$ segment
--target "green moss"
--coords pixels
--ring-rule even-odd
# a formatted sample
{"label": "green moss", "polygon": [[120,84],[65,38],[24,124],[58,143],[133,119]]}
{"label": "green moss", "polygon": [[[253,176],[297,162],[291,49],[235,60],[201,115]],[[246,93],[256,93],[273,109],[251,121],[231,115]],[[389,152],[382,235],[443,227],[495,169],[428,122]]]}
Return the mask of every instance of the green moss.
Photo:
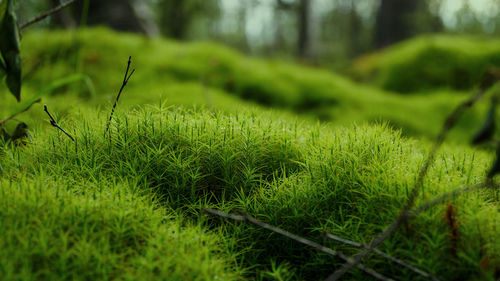
{"label": "green moss", "polygon": [[183,226],[171,216],[165,214],[151,203],[151,199],[133,193],[127,183],[86,182],[82,179],[63,177],[52,174],[45,168],[46,178],[39,174],[35,179],[25,179],[32,176],[21,176],[26,180],[12,179],[1,179],[0,187],[0,271],[3,280],[132,280],[157,278],[161,280],[236,280],[238,275],[227,269],[228,262],[219,253],[218,238],[195,226]]}
{"label": "green moss", "polygon": [[[23,41],[23,60],[26,77],[23,90],[24,99],[42,95],[45,102],[57,108],[57,112],[68,112],[84,106],[99,106],[111,104],[120,86],[127,58],[132,54],[133,66],[138,69],[125,89],[119,105],[124,109],[145,104],[163,102],[169,105],[180,105],[192,107],[205,107],[231,113],[246,109],[265,111],[271,108],[287,116],[299,114],[307,119],[328,121],[336,125],[344,125],[354,123],[369,123],[382,120],[403,131],[404,135],[433,137],[440,128],[440,122],[464,97],[455,92],[442,90],[423,95],[404,96],[357,84],[330,71],[277,61],[265,60],[247,57],[233,50],[211,43],[181,43],[160,39],[149,39],[136,35],[119,33],[100,28],[85,30],[79,34],[65,31],[39,31],[25,34]],[[481,109],[474,109],[466,119],[461,120],[451,139],[461,142],[467,141],[480,122],[479,118]],[[16,102],[8,99],[0,109],[1,116],[7,116]],[[31,113],[33,118],[27,123],[40,122],[44,112],[40,114]],[[76,68],[82,72],[75,77]]]}
{"label": "green moss", "polygon": [[[75,143],[50,125],[41,106],[37,105],[20,117],[29,124],[34,141],[25,146],[7,146],[0,149],[0,274],[10,280],[103,280],[116,279],[223,280],[244,279],[322,280],[342,264],[340,260],[323,255],[287,239],[249,225],[201,215],[201,206],[210,206],[228,211],[242,210],[264,221],[354,255],[356,249],[319,238],[323,230],[366,244],[395,217],[406,198],[431,145],[424,138],[436,136],[445,117],[465,96],[446,90],[405,96],[357,84],[328,71],[281,62],[246,57],[232,50],[210,43],[182,43],[117,33],[104,29],[91,29],[78,33],[44,31],[28,34],[23,38],[25,79],[23,94],[27,100],[41,96],[59,123],[77,139]],[[456,209],[460,236],[456,257],[450,253],[451,242],[442,204],[420,215],[384,242],[380,249],[444,279],[493,280],[500,266],[498,190],[480,190],[450,200]],[[463,115],[438,155],[424,183],[423,193],[416,205],[459,186],[481,182],[492,161],[491,153],[456,144],[469,139],[478,123],[484,103]],[[129,55],[133,55],[133,65],[137,70],[124,91],[111,126],[111,136],[104,136],[105,124]],[[377,257],[370,256],[362,262],[382,273],[399,280],[416,280],[416,275]],[[8,116],[18,106],[10,96],[0,106],[0,116]],[[354,270],[345,279],[350,280],[367,279],[361,272]],[[411,139],[409,135],[423,137],[419,140]],[[12,120],[7,129],[16,127]]]}
{"label": "green moss", "polygon": [[440,88],[445,88],[459,90],[469,90],[478,84],[484,72],[490,67],[500,67],[500,40],[472,37],[441,35],[432,35],[413,39],[397,44],[379,52],[361,58],[353,65],[353,74],[359,79],[370,80],[387,90],[402,93],[420,92]]}
{"label": "green moss", "polygon": [[[63,210],[54,209],[55,215],[41,213],[55,220],[52,224],[42,222],[41,229],[78,229],[84,233],[96,223],[117,225],[121,228],[103,228],[96,236],[110,237],[90,245],[110,250],[100,254],[105,257],[138,251],[131,260],[140,262],[128,265],[131,278],[135,272],[153,273],[148,266],[165,263],[181,276],[190,272],[192,266],[211,276],[197,252],[210,253],[212,248],[201,247],[187,256],[174,252],[185,259],[158,254],[174,249],[157,250],[167,230],[176,227],[175,223],[149,219],[159,212],[175,213],[178,220],[192,224],[201,224],[219,234],[221,251],[231,262],[235,257],[250,279],[260,276],[262,271],[273,272],[271,260],[283,265],[291,278],[299,280],[324,279],[341,261],[317,253],[290,240],[248,225],[209,219],[199,215],[201,206],[207,205],[229,210],[240,209],[264,221],[315,240],[325,230],[352,240],[367,242],[396,216],[405,199],[429,147],[427,143],[404,138],[384,125],[356,126],[340,129],[302,124],[292,120],[277,121],[274,115],[266,113],[241,112],[236,116],[202,110],[148,107],[135,112],[118,113],[113,123],[111,139],[103,136],[104,123],[100,113],[93,110],[84,110],[61,125],[74,130],[77,143],[73,143],[65,136],[53,130],[43,130],[34,134],[34,143],[23,149],[7,149],[1,162],[6,176],[11,177],[22,167],[18,187],[6,189],[19,199],[34,193],[32,202],[42,202],[35,191],[18,191],[24,186],[39,182],[48,177],[59,183],[69,203],[64,203]],[[498,266],[500,252],[495,242],[499,234],[498,193],[484,189],[451,200],[457,209],[460,228],[459,258],[449,254],[450,240],[446,224],[443,220],[445,206],[439,205],[414,219],[407,230],[400,229],[384,243],[381,249],[422,268],[444,279],[490,280]],[[492,159],[489,154],[464,147],[446,145],[436,159],[424,184],[423,196],[416,204],[463,185],[481,182]],[[378,258],[369,258],[364,262],[382,273],[400,280],[415,280],[415,275]],[[191,235],[180,234],[171,246],[181,244],[180,249],[191,249]],[[23,250],[17,253],[29,263],[36,261],[50,262],[50,257],[32,257]],[[41,212],[24,205],[14,210],[21,216]],[[137,197],[140,193],[157,198],[158,205],[151,205]],[[102,199],[106,209],[94,208],[89,202],[101,200],[100,194],[112,194]],[[353,254],[355,249],[325,241],[329,246]],[[74,218],[90,216],[98,221],[86,224]],[[14,224],[5,231],[15,233],[26,230]],[[46,204],[50,209],[61,204],[56,197]],[[356,280],[366,277],[355,270],[349,279]],[[107,217],[110,211],[124,212],[122,217]],[[66,249],[49,244],[48,248],[64,253]],[[118,190],[131,190],[131,195],[115,195]],[[486,268],[479,265],[487,259],[491,265]],[[80,212],[77,204],[90,204]],[[26,233],[22,241],[36,239]],[[30,267],[26,274],[39,272]],[[4,202],[23,201],[10,198]],[[45,244],[36,242],[36,249]],[[100,268],[99,261],[95,261],[95,268]],[[145,224],[146,230],[136,230]]]}

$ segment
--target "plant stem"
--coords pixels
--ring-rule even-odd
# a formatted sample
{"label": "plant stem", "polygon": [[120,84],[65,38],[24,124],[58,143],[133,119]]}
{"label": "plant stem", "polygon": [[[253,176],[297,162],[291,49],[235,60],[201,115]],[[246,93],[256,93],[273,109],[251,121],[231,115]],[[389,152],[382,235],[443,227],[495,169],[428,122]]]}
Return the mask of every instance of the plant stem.
{"label": "plant stem", "polygon": [[113,115],[119,99],[124,88],[127,84],[130,78],[135,71],[133,68],[130,74],[128,74],[130,68],[131,62],[131,56],[129,56],[129,57],[126,70],[122,84],[122,85],[116,98],[110,114],[110,116],[107,123],[106,128],[105,135],[109,130],[110,124],[112,120]]}
{"label": "plant stem", "polygon": [[73,141],[75,141],[75,140],[72,136],[59,126],[52,116],[49,112],[46,105],[44,105],[44,110],[48,115],[50,119],[50,123],[52,126],[57,128],[65,134]]}

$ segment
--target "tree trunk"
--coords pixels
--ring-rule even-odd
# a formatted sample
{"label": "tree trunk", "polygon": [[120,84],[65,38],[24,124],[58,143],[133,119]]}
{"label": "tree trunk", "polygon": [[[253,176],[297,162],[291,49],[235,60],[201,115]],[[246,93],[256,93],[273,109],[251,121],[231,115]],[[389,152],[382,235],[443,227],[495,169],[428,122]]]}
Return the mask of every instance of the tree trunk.
{"label": "tree trunk", "polygon": [[360,18],[356,10],[354,2],[356,0],[351,0],[350,4],[349,19],[349,32],[348,36],[349,40],[349,47],[348,53],[351,58],[353,58],[360,54],[362,49],[361,45],[362,45],[361,41],[362,35],[362,23]]}
{"label": "tree trunk", "polygon": [[170,37],[177,39],[184,39],[186,35],[187,27],[186,20],[187,22],[187,16],[184,10],[185,2],[181,1],[164,0],[161,6],[164,12],[161,18],[161,26],[163,29],[163,33]]}
{"label": "tree trunk", "polygon": [[[58,12],[58,13],[53,14],[50,18],[50,24],[54,26],[65,28],[71,28],[76,26],[76,22],[74,17],[69,9],[63,9],[63,10]],[[55,7],[60,5],[63,2],[60,0],[51,0],[50,3],[51,7]]]}
{"label": "tree trunk", "polygon": [[411,16],[415,14],[417,10],[419,1],[415,0],[381,0],[381,4],[377,14],[375,28],[375,44],[378,48],[386,46],[410,37],[416,33],[415,29],[411,22]]}
{"label": "tree trunk", "polygon": [[[155,35],[150,33],[156,29],[156,27],[146,26],[155,23],[149,20],[141,18],[141,15],[147,14],[143,10],[139,12],[137,11],[148,7],[144,0],[103,0],[95,1],[90,0],[87,22],[88,25],[106,25],[116,30],[134,32],[145,33],[149,35]],[[77,19],[81,20],[81,12],[84,6],[84,2],[88,0],[81,0],[76,3],[75,16]],[[152,15],[152,12],[147,12],[151,15]]]}
{"label": "tree trunk", "polygon": [[298,9],[298,23],[299,27],[298,42],[298,50],[299,56],[305,58],[310,55],[309,49],[310,45],[310,10],[311,12],[310,0],[301,0]]}

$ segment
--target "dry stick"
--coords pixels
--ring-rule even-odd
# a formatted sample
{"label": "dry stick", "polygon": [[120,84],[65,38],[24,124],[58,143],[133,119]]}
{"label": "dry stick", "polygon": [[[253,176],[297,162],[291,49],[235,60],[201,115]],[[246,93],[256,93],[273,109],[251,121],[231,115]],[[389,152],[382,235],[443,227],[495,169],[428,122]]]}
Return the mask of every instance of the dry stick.
{"label": "dry stick", "polygon": [[[271,231],[313,248],[317,250],[332,256],[338,257],[346,261],[350,259],[350,258],[341,252],[325,247],[317,243],[284,230],[263,222],[259,221],[251,216],[245,215],[236,215],[227,213],[217,210],[209,208],[203,208],[204,211],[210,214],[237,221],[247,221],[253,224]],[[366,267],[362,264],[358,263],[356,267],[361,270],[368,274],[377,279],[382,280],[388,281],[393,279],[384,276],[377,272],[372,269]]]}
{"label": "dry stick", "polygon": [[38,16],[20,25],[19,28],[21,30],[31,25],[40,21],[53,14],[58,12],[76,1],[77,0],[70,0],[57,6]]}
{"label": "dry stick", "polygon": [[54,127],[58,128],[60,130],[65,134],[73,141],[75,141],[73,137],[58,125],[57,123],[49,112],[46,105],[44,105],[44,110],[48,115],[50,119],[50,124]]}
{"label": "dry stick", "polygon": [[8,117],[7,117],[1,121],[0,122],[0,126],[2,126],[3,127],[6,122],[13,119],[18,115],[27,111],[36,103],[37,103],[41,102],[41,98],[39,98],[31,103],[25,108],[20,111],[17,112]]}
{"label": "dry stick", "polygon": [[415,200],[418,196],[424,180],[429,168],[432,164],[434,162],[435,156],[450,129],[454,126],[464,111],[476,103],[484,94],[490,85],[487,87],[481,87],[477,93],[467,100],[455,108],[455,109],[447,118],[425,162],[418,175],[417,180],[410,193],[407,202],[401,210],[399,216],[382,232],[369,244],[367,248],[363,248],[352,260],[352,262],[348,261],[338,270],[328,277],[325,281],[334,281],[338,280],[365,257],[370,252],[385,240],[405,221],[409,211],[414,207]]}
{"label": "dry stick", "polygon": [[[391,256],[375,248],[373,252],[386,259],[402,266],[424,277],[434,281],[439,281],[439,279],[432,275],[407,263],[401,260]],[[329,233],[325,231],[324,233],[325,237],[335,241],[349,245],[358,248],[366,248],[369,246],[367,245],[356,242],[343,238],[337,236]]]}
{"label": "dry stick", "polygon": [[128,74],[131,63],[131,56],[129,56],[129,57],[126,70],[122,84],[122,85],[116,98],[109,118],[107,123],[106,128],[105,134],[108,132],[113,115],[119,99],[124,88],[127,84],[130,78],[135,71],[135,67],[131,72],[129,76]]}

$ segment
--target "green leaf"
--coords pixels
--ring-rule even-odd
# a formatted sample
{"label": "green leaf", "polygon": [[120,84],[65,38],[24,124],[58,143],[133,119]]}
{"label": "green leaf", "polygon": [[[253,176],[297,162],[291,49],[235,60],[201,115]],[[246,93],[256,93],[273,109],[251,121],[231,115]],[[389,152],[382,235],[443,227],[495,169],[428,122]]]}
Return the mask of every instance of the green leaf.
{"label": "green leaf", "polygon": [[5,13],[7,9],[7,2],[9,1],[5,0],[0,0],[0,21],[2,20]]}
{"label": "green leaf", "polygon": [[6,80],[7,85],[11,93],[15,96],[19,102],[21,98],[21,69],[20,46],[19,31],[13,5],[13,0],[3,0],[0,4],[0,16],[3,14],[0,25],[0,52],[5,63],[5,68],[7,77]]}

